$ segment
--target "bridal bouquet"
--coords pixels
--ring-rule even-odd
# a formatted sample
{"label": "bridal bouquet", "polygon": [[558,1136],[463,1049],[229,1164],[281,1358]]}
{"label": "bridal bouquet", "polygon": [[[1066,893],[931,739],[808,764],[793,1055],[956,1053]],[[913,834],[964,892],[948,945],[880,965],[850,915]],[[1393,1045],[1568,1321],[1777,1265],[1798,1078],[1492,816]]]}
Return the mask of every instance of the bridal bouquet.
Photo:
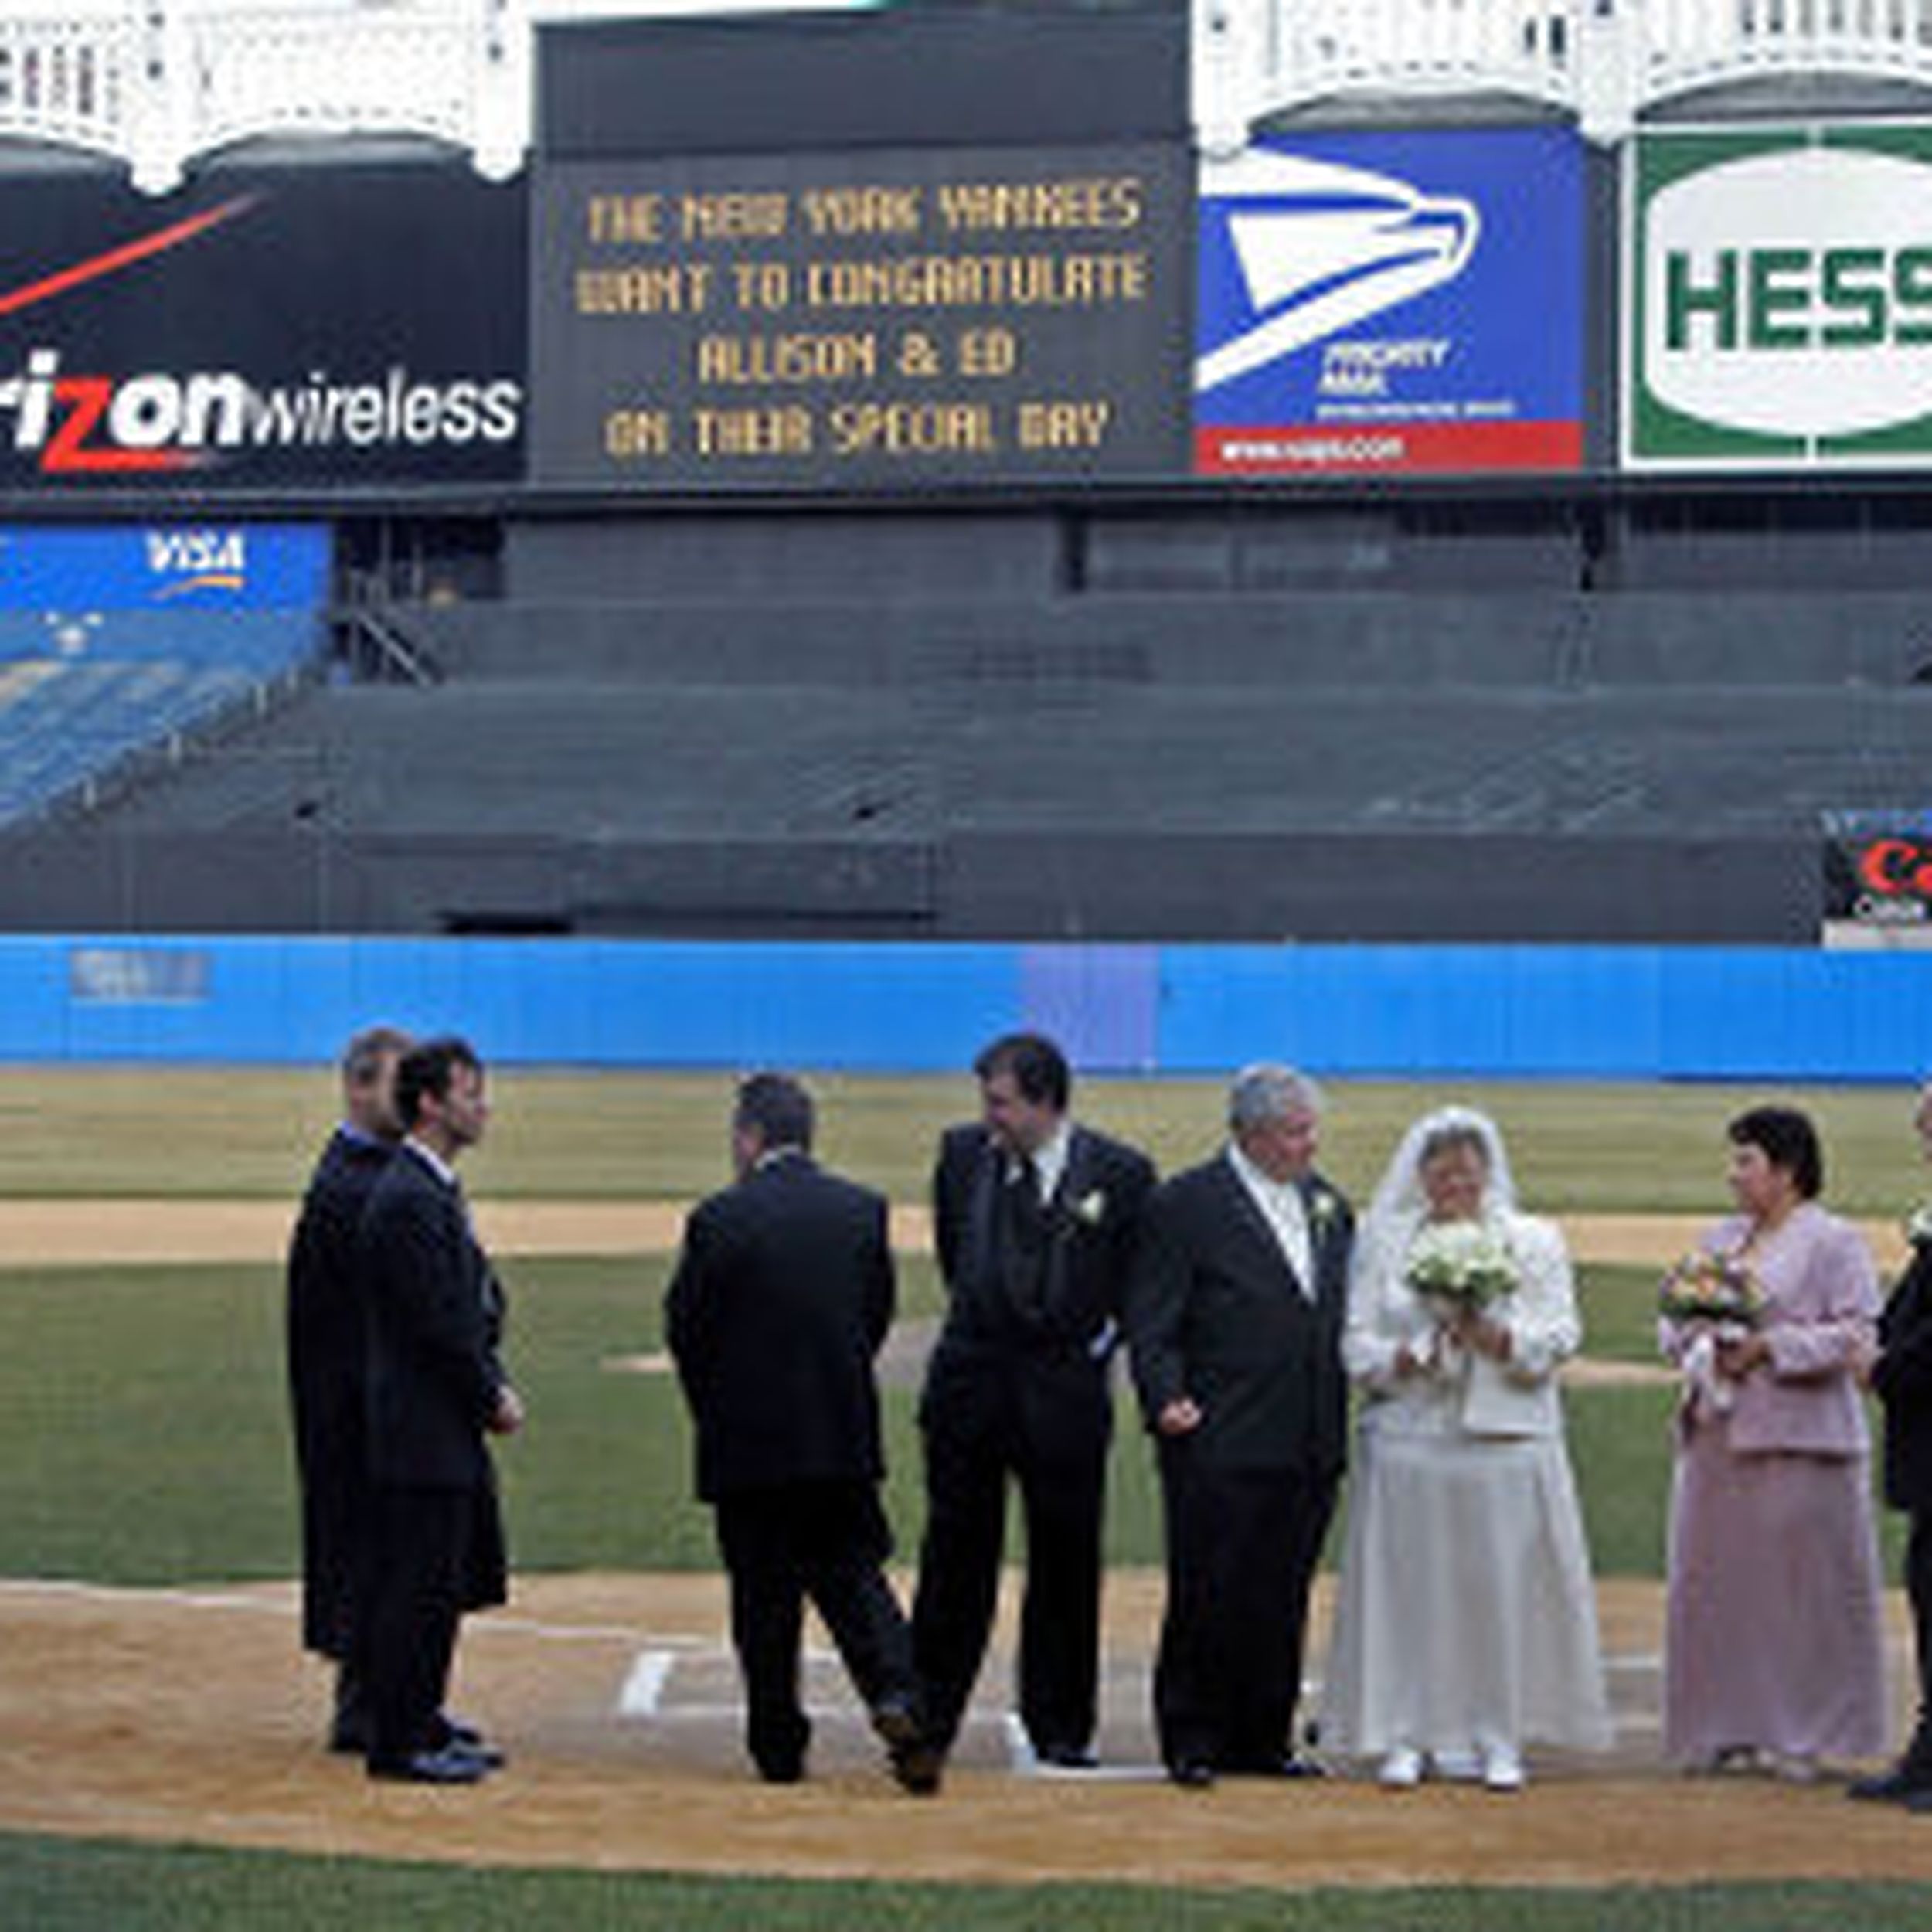
{"label": "bridal bouquet", "polygon": [[1741,1328],[1754,1327],[1763,1315],[1763,1293],[1747,1267],[1734,1256],[1699,1249],[1684,1257],[1665,1275],[1659,1289],[1659,1311],[1676,1321],[1702,1321]]}
{"label": "bridal bouquet", "polygon": [[1680,1359],[1692,1400],[1702,1400],[1714,1413],[1729,1413],[1735,1402],[1735,1384],[1718,1372],[1717,1344],[1740,1338],[1760,1320],[1764,1307],[1763,1292],[1747,1267],[1736,1257],[1699,1249],[1684,1257],[1665,1276],[1659,1290],[1659,1311],[1672,1321],[1699,1323]]}
{"label": "bridal bouquet", "polygon": [[1404,1279],[1416,1294],[1451,1304],[1458,1310],[1480,1310],[1515,1291],[1520,1284],[1520,1274],[1513,1255],[1490,1228],[1478,1221],[1425,1223],[1418,1230],[1408,1251]]}

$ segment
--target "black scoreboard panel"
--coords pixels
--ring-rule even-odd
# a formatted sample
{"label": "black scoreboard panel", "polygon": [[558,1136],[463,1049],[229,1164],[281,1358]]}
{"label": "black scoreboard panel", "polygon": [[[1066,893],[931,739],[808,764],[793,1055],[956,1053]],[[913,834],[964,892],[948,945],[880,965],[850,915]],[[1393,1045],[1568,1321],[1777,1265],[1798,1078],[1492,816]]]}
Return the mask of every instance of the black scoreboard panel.
{"label": "black scoreboard panel", "polygon": [[531,474],[536,483],[602,488],[847,488],[1171,475],[1185,470],[1189,334],[1190,159],[1181,143],[1126,141],[1030,147],[999,145],[563,161],[540,168],[533,198]]}
{"label": "black scoreboard panel", "polygon": [[900,0],[866,12],[559,22],[539,29],[538,148],[549,160],[631,155],[838,150],[845,147],[1064,144],[1089,141],[1189,138],[1188,0],[1118,0],[1094,8],[1053,0],[1009,0],[994,7],[964,0]]}

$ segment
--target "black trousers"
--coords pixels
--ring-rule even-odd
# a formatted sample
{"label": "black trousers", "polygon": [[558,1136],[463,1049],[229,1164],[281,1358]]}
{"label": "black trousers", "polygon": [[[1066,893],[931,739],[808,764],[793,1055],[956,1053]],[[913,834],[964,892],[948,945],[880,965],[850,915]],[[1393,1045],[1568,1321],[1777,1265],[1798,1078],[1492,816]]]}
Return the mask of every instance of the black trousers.
{"label": "black trousers", "polygon": [[1914,1729],[1904,1752],[1904,1762],[1915,1772],[1932,1778],[1932,1509],[1911,1512],[1904,1559],[1904,1579],[1913,1621],[1920,1699]]}
{"label": "black trousers", "polygon": [[857,1481],[808,1483],[733,1492],[715,1500],[718,1543],[729,1577],[733,1637],[746,1690],[747,1749],[766,1776],[793,1776],[801,1768],[810,1739],[810,1724],[799,1700],[798,1675],[804,1604],[808,1597],[825,1623],[855,1686],[870,1709],[889,1699],[919,1702],[909,1625],[881,1568],[890,1549],[890,1536],[873,1483]]}
{"label": "black trousers", "polygon": [[1105,1468],[1110,1437],[1104,1421],[1048,1450],[1015,1431],[962,1427],[940,1416],[928,1418],[925,1432],[928,1513],[913,1618],[914,1646],[933,1736],[944,1747],[954,1739],[983,1660],[995,1616],[1003,1552],[1009,1478],[1019,1486],[1026,1527],[1027,1567],[1021,1616],[1017,1690],[1020,1716],[1035,1748],[1085,1748],[1096,1726]]}
{"label": "black trousers", "polygon": [[368,1754],[372,1762],[391,1763],[441,1742],[440,1723],[462,1609],[471,1597],[472,1549],[478,1517],[477,1498],[469,1490],[378,1488],[372,1492],[373,1536],[363,1615],[359,1627],[360,1671],[369,1721]]}
{"label": "black trousers", "polygon": [[1157,1726],[1165,1761],[1201,1763],[1231,1772],[1263,1768],[1293,1750],[1310,1588],[1335,1505],[1337,1478],[1295,1470],[1222,1471],[1201,1464],[1185,1440],[1160,1445],[1168,1546],[1168,1595],[1153,1689]]}

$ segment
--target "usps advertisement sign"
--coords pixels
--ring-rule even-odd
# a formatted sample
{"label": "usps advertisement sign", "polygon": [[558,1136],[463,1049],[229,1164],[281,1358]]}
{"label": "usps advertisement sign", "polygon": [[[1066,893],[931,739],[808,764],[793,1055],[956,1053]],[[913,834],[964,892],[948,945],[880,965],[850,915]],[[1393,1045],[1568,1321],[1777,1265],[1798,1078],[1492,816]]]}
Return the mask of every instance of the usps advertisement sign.
{"label": "usps advertisement sign", "polygon": [[1229,161],[1205,160],[1200,172],[1194,438],[1197,474],[1301,475],[1411,471],[1574,471],[1583,465],[1585,404],[1583,145],[1570,128],[1326,133],[1259,141]]}
{"label": "usps advertisement sign", "polygon": [[1638,135],[1626,161],[1624,457],[1640,468],[1851,468],[1924,463],[1932,454],[1932,124],[1868,122],[1679,131]]}

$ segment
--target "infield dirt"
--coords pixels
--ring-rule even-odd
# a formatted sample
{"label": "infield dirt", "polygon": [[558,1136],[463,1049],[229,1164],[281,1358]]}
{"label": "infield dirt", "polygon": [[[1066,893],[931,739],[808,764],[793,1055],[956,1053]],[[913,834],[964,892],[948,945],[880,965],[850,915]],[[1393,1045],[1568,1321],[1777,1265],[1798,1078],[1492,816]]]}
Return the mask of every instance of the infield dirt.
{"label": "infield dirt", "polygon": [[[1932,1821],[1845,1801],[1840,1783],[1794,1787],[1762,1777],[1686,1778],[1662,1764],[1657,1719],[1662,1590],[1653,1583],[1611,1580],[1599,1592],[1618,1745],[1602,1760],[1532,1757],[1532,1785],[1515,1798],[1439,1784],[1393,1797],[1360,1774],[1297,1786],[1229,1780],[1207,1794],[1178,1791],[1158,1775],[1146,1709],[1160,1580],[1118,1571],[1108,1577],[1102,1774],[1041,1777],[1015,1758],[1003,1706],[1010,1675],[1011,1604],[943,1795],[915,1801],[890,1784],[841,1675],[816,1645],[806,1687],[818,1724],[812,1778],[797,1787],[761,1787],[743,1767],[721,1581],[707,1576],[519,1577],[509,1609],[469,1621],[463,1644],[457,1698],[509,1748],[511,1766],[481,1788],[449,1792],[370,1784],[358,1764],[321,1749],[327,1685],[321,1667],[298,1655],[292,1587],[131,1590],[26,1579],[0,1583],[0,1826],[25,1830],[491,1864],[998,1881],[1114,1880],[1189,1885],[1628,1884],[1770,1878],[1932,1878]],[[277,1259],[289,1217],[280,1202],[0,1202],[0,1265]],[[504,1253],[661,1252],[676,1240],[682,1210],[667,1204],[534,1202],[485,1207],[486,1235]],[[1580,1258],[1660,1264],[1680,1251],[1699,1223],[1682,1217],[1574,1217],[1566,1224]],[[1894,1681],[1903,1689],[1909,1651],[1901,1604],[1892,1603]],[[896,1233],[909,1248],[924,1240],[923,1216],[904,1213]]]}

